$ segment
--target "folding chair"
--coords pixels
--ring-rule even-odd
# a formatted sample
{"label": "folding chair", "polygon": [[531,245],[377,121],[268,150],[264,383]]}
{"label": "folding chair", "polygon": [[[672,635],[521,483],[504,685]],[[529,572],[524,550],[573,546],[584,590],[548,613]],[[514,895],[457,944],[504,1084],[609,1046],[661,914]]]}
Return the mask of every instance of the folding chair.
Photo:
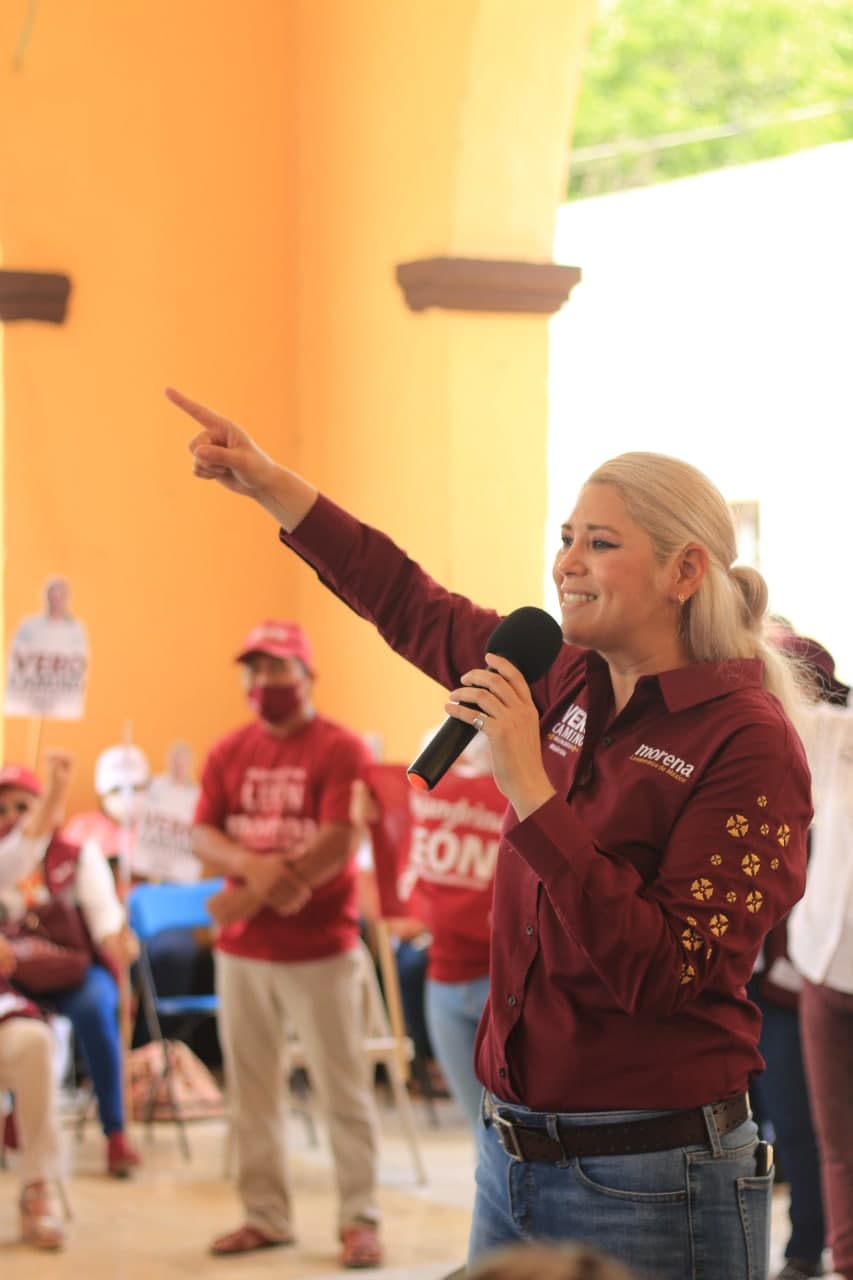
{"label": "folding chair", "polygon": [[188,1033],[206,1018],[217,1015],[218,996],[190,994],[164,997],[158,995],[153,977],[148,950],[152,938],[166,928],[201,928],[210,926],[212,921],[207,905],[209,898],[222,887],[223,880],[216,879],[187,884],[144,884],[133,887],[128,900],[129,923],[141,943],[138,967],[140,995],[145,1019],[151,1039],[161,1044],[163,1051],[162,1071],[153,1081],[145,1109],[144,1120],[150,1136],[154,1112],[161,1085],[165,1083],[167,1096],[184,1157],[191,1158],[185,1122],[175,1094],[168,1044],[163,1034],[161,1018],[176,1018],[176,1033]]}

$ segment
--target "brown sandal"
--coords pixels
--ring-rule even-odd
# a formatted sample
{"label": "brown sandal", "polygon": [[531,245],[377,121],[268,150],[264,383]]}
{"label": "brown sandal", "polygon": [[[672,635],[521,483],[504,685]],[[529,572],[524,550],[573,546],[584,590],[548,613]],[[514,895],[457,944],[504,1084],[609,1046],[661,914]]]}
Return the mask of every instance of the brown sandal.
{"label": "brown sandal", "polygon": [[383,1252],[378,1230],[375,1224],[360,1221],[343,1228],[341,1232],[342,1245],[341,1262],[345,1268],[355,1269],[377,1267],[381,1265],[383,1260]]}
{"label": "brown sandal", "polygon": [[216,1256],[227,1256],[294,1244],[294,1237],[270,1238],[253,1226],[246,1224],[216,1239],[210,1244],[210,1253]]}

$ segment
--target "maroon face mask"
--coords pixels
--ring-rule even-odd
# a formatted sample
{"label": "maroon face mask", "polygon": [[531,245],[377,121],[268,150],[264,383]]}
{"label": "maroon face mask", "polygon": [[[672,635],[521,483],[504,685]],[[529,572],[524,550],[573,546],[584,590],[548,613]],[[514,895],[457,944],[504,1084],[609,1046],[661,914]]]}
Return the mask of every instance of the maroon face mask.
{"label": "maroon face mask", "polygon": [[275,725],[283,724],[303,710],[304,701],[301,689],[296,685],[270,685],[252,688],[247,694],[248,702],[255,712],[266,722]]}

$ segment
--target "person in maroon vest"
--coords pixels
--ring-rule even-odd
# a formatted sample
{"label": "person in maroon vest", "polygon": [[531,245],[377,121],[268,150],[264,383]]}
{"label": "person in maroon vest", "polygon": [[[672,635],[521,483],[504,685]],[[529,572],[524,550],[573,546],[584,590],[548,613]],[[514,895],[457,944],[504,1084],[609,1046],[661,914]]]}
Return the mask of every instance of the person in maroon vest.
{"label": "person in maroon vest", "polygon": [[50,906],[49,919],[63,921],[63,935],[75,934],[78,950],[87,946],[92,957],[82,979],[71,987],[38,991],[38,1005],[66,1016],[71,1022],[96,1095],[102,1127],[107,1140],[106,1165],[110,1176],[127,1177],[140,1160],[125,1133],[122,1054],[118,1016],[118,973],[133,958],[134,948],[109,865],[98,846],[90,840],[78,848],[55,834],[60,827],[71,770],[71,758],[60,751],[48,755],[48,780],[44,790],[33,773],[11,763],[0,770],[0,796],[8,809],[0,862],[0,908],[8,930],[14,930],[30,909]]}
{"label": "person in maroon vest", "polygon": [[[345,512],[299,475],[271,459],[235,424],[171,390],[168,396],[203,428],[190,442],[195,474],[255,500],[280,525],[279,535],[351,609],[374,624],[389,646],[450,691],[445,713],[488,737],[496,783],[507,800],[495,878],[489,996],[478,1032],[475,1062],[484,1093],[469,1260],[519,1238],[559,1238],[594,1243],[662,1280],[765,1280],[769,1263],[773,1155],[750,1115],[747,1084],[763,1064],[758,1048],[760,1014],[744,991],[764,936],[803,893],[812,808],[808,765],[791,717],[801,705],[789,662],[765,639],[767,585],[757,570],[736,563],[736,535],[726,500],[703,474],[683,461],[649,453],[628,453],[602,464],[584,483],[561,529],[553,569],[563,642],[551,668],[530,688],[516,665],[489,647],[500,615],[438,584],[388,537]],[[494,519],[515,519],[511,504]]]}

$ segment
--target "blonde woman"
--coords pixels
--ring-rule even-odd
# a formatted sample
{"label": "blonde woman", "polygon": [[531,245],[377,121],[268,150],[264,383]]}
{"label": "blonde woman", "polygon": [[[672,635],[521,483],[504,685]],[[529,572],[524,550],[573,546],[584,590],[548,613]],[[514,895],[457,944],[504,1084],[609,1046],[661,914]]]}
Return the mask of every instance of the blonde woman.
{"label": "blonde woman", "polygon": [[763,639],[767,589],[757,571],[735,565],[735,534],[725,500],[704,475],[682,461],[651,454],[626,454],[603,465],[585,482],[561,530],[553,572],[565,643],[548,673],[531,688],[508,659],[487,650],[498,615],[442,588],[385,536],[353,518],[295,473],[273,461],[236,425],[175,392],[169,397],[203,427],[190,443],[195,474],[256,500],[281,526],[281,539],[317,570],[324,584],[377,628],[391,647],[450,690],[446,713],[485,734],[496,781],[508,802],[496,870],[489,996],[476,1040],[476,1071],[485,1091],[469,1262],[500,1244],[535,1238],[589,1239],[662,1280],[764,1280],[768,1265],[772,1166],[748,1109],[747,1082],[763,1065],[758,1049],[759,1014],[744,992],[764,936],[802,894],[811,808],[809,770],[787,710],[796,704],[785,660]]}

